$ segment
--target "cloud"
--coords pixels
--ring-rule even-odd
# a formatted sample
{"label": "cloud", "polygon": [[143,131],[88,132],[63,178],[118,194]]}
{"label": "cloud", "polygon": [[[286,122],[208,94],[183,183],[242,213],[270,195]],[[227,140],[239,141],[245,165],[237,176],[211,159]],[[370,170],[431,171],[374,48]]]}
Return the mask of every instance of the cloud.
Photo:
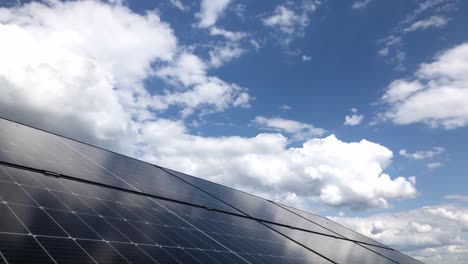
{"label": "cloud", "polygon": [[358,114],[358,110],[356,108],[352,108],[351,110],[352,114],[348,116],[349,115],[345,116],[344,126],[345,125],[350,126],[354,126],[358,125],[363,121],[364,117],[364,115],[360,114]]}
{"label": "cloud", "polygon": [[292,107],[288,105],[284,104],[280,106],[279,109],[283,111],[288,111],[292,109]]}
{"label": "cloud", "polygon": [[[246,89],[210,74],[208,63],[178,44],[173,29],[154,12],[138,14],[123,6],[93,1],[30,3],[23,6],[0,10],[0,77],[0,110],[2,116],[103,147],[141,159],[294,205],[303,204],[311,209],[315,203],[358,210],[389,207],[391,200],[412,198],[417,194],[414,177],[392,177],[384,172],[391,162],[393,153],[385,147],[369,141],[344,142],[332,135],[324,138],[308,138],[299,146],[289,147],[291,140],[278,133],[264,133],[248,137],[235,136],[209,137],[190,132],[183,118],[167,119],[172,107],[179,109],[184,117],[194,111],[207,112],[249,106],[250,97]],[[289,136],[288,131],[315,131],[318,135],[320,129],[294,122],[283,122],[282,132]],[[154,78],[160,81],[148,88],[146,81]]]}
{"label": "cloud", "polygon": [[404,30],[406,32],[410,32],[415,31],[421,29],[426,29],[432,27],[439,28],[443,27],[448,23],[448,19],[444,17],[440,16],[432,16],[427,19],[415,22],[408,27]]}
{"label": "cloud", "polygon": [[[408,34],[411,34],[415,31],[432,27],[435,28],[441,28],[445,26],[449,20],[449,19],[441,15],[443,13],[449,13],[457,8],[453,7],[457,4],[457,1],[449,0],[427,0],[423,1],[420,1],[415,9],[408,14],[398,23],[396,27],[392,29],[388,36],[378,40],[379,50],[377,51],[378,55],[383,57],[387,63],[394,65],[394,69],[398,71],[402,71],[406,69],[404,62],[407,56],[406,52],[403,50],[404,44],[404,40]],[[436,14],[428,18],[415,21],[420,15],[430,12]]]}
{"label": "cloud", "polygon": [[195,55],[187,52],[183,52],[167,66],[160,68],[155,71],[155,75],[169,83],[175,85],[180,85],[186,88],[185,90],[166,93],[161,95],[155,95],[152,99],[158,107],[157,109],[166,109],[173,104],[181,107],[186,114],[191,114],[196,109],[202,107],[211,107],[210,111],[221,111],[233,106],[236,107],[249,107],[250,97],[246,89],[239,86],[233,83],[228,83],[214,76],[209,76],[206,71],[208,67],[205,62]]}
{"label": "cloud", "polygon": [[175,7],[181,11],[184,12],[186,12],[190,10],[190,8],[182,3],[182,1],[178,0],[170,0],[170,3]]}
{"label": "cloud", "polygon": [[231,1],[232,0],[202,0],[201,5],[201,10],[195,15],[199,21],[198,23],[198,27],[203,28],[207,28],[214,25],[227,7]]}
{"label": "cloud", "polygon": [[296,140],[302,140],[322,135],[327,131],[321,128],[317,128],[310,124],[300,122],[292,120],[277,117],[273,118],[269,118],[258,116],[253,120],[253,123],[263,129],[273,131],[281,132],[286,133],[293,136]]}
{"label": "cloud", "polygon": [[380,116],[385,120],[390,120],[397,124],[402,124],[423,123],[433,127],[442,127],[446,129],[453,129],[468,125],[468,74],[468,43],[464,43],[439,53],[430,63],[422,63],[412,79],[398,79],[390,84],[382,97],[382,102],[389,108]]}
{"label": "cloud", "polygon": [[364,9],[370,4],[372,0],[355,0],[352,5],[352,9],[356,10],[360,10]]}
{"label": "cloud", "polygon": [[445,263],[466,263],[468,260],[468,242],[464,234],[468,229],[468,208],[448,204],[442,205],[429,206],[407,211],[378,214],[367,217],[357,217],[353,218],[345,217],[329,217],[333,220],[345,225],[354,230],[373,239],[407,253],[412,256],[426,263],[440,263],[443,259]]}
{"label": "cloud", "polygon": [[388,200],[411,198],[416,196],[415,179],[399,177],[393,179],[382,171],[390,164],[392,155],[391,151],[380,145],[365,140],[349,143],[341,141],[333,135],[327,137],[308,140],[300,147],[287,147],[288,139],[279,134],[260,134],[254,137],[203,137],[189,134],[182,123],[165,120],[159,120],[142,126],[140,132],[144,142],[152,142],[144,145],[141,150],[145,154],[141,157],[149,161],[176,169],[242,190],[296,206],[300,205],[312,210],[314,202],[336,207],[346,207],[355,210],[361,210],[369,208],[386,208],[390,206]]}
{"label": "cloud", "polygon": [[312,1],[304,1],[301,6],[291,5],[280,5],[276,7],[272,15],[261,20],[264,25],[273,29],[280,35],[281,40],[280,42],[285,45],[289,44],[295,37],[299,37],[304,35],[304,30],[309,24],[309,18],[310,14],[316,10],[320,2]]}
{"label": "cloud", "polygon": [[307,62],[305,61],[310,61],[311,60],[311,56],[306,55],[302,55],[302,61]]}
{"label": "cloud", "polygon": [[433,163],[428,163],[427,166],[428,169],[435,169],[441,167],[443,164],[440,162],[431,162]]}
{"label": "cloud", "polygon": [[433,158],[434,156],[442,154],[445,150],[444,148],[440,147],[434,147],[430,150],[422,151],[417,151],[413,153],[406,152],[408,151],[404,149],[400,149],[399,154],[401,155],[408,158],[418,160]]}

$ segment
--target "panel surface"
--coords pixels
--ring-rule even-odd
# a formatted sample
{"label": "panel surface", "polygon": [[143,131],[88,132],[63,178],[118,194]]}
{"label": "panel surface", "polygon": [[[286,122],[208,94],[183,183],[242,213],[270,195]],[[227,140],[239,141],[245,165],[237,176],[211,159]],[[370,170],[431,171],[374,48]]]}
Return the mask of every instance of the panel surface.
{"label": "panel surface", "polygon": [[[0,220],[0,251],[10,263],[29,263],[30,259],[19,253],[19,248],[44,261],[55,261],[59,263],[157,263],[226,263],[329,263],[327,260],[301,246],[254,220],[158,199],[117,190],[50,176],[14,168],[0,166],[1,176],[0,185],[5,191],[15,186],[15,195],[7,195],[0,193],[0,212],[3,216]],[[31,184],[19,183],[16,178]]]}
{"label": "panel surface", "polygon": [[398,251],[389,249],[386,249],[369,245],[362,245],[365,247],[382,255],[394,260],[399,263],[417,264],[421,264],[422,262],[416,260]]}
{"label": "panel surface", "polygon": [[199,205],[239,214],[239,212],[174,177],[166,172],[150,164],[71,140],[2,119],[0,119],[0,161],[14,164],[58,173],[69,176],[126,189],[137,191],[175,200],[184,201]]}
{"label": "panel surface", "polygon": [[366,237],[341,226],[323,217],[317,216],[310,214],[307,217],[299,214],[300,210],[291,211],[277,204],[244,192],[240,191],[178,172],[173,170],[165,169],[170,172],[188,182],[220,199],[231,205],[248,215],[256,218],[298,228],[331,236],[341,237],[362,242],[384,247],[385,246],[377,242]]}
{"label": "panel surface", "polygon": [[309,213],[292,207],[281,204],[276,204],[279,206],[300,216],[318,224],[328,229],[349,239],[363,242],[368,244],[375,245],[382,247],[387,247],[387,246],[349,229],[326,218]]}
{"label": "panel surface", "polygon": [[326,256],[336,263],[371,264],[378,263],[393,264],[398,262],[393,261],[367,249],[359,244],[350,241],[333,238],[291,229],[274,225],[269,225],[270,227],[291,238],[317,253]]}

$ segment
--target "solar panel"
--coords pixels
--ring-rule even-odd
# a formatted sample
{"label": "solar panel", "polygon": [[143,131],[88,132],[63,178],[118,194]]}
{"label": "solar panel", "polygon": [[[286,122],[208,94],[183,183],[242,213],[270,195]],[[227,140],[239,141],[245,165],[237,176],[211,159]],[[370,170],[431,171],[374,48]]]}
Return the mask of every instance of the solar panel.
{"label": "solar panel", "polygon": [[311,232],[318,233],[334,237],[339,237],[357,241],[366,244],[374,245],[378,247],[387,247],[379,243],[322,217],[303,212],[299,210],[272,202],[250,194],[188,175],[169,169],[164,169],[187,182],[226,202],[245,214],[259,219],[265,221],[306,230]]}
{"label": "solar panel", "polygon": [[[227,263],[219,260],[226,258],[232,263],[329,263],[327,260],[280,235],[254,220],[200,208],[107,188],[60,178],[53,178],[37,173],[9,167],[0,166],[1,181],[0,210],[2,217],[0,221],[0,250],[7,261],[12,263],[35,261],[19,254],[18,249],[27,245],[26,252],[32,251],[44,260],[71,263],[82,263],[110,259],[112,263],[154,263],[161,258],[166,259],[168,263]],[[55,181],[60,190],[47,188],[51,181]],[[17,182],[18,177],[24,182],[29,178],[28,184]],[[61,200],[66,194],[69,199]],[[87,196],[92,192],[95,196]]]}
{"label": "solar panel", "polygon": [[324,218],[223,186],[127,157],[66,138],[0,119],[0,263],[216,263],[256,263],[417,263],[412,258]]}
{"label": "solar panel", "polygon": [[181,201],[190,201],[190,203],[239,214],[237,210],[217,200],[213,199],[206,194],[180,181],[159,168],[150,164],[68,139],[5,120],[0,119],[0,160],[4,162],[77,178],[129,190]]}

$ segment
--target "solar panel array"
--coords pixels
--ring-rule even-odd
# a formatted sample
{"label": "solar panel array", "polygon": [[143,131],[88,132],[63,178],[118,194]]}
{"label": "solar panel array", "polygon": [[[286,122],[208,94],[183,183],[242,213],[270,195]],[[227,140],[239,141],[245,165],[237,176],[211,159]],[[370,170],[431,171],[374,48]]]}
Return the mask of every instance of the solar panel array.
{"label": "solar panel array", "polygon": [[233,263],[267,264],[272,263],[420,263],[410,257],[324,218],[217,184],[120,155],[115,153],[6,120],[0,118],[0,263],[212,263],[216,264]]}

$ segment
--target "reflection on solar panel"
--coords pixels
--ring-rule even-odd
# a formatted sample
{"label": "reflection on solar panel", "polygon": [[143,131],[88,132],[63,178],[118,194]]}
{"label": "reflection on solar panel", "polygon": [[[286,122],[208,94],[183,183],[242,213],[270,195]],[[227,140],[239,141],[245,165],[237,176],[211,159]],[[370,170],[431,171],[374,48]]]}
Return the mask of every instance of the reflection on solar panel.
{"label": "reflection on solar panel", "polygon": [[324,218],[223,186],[143,162],[75,141],[5,120],[0,119],[0,263],[212,263],[216,264],[233,263],[267,264],[272,263],[420,263],[410,257]]}

